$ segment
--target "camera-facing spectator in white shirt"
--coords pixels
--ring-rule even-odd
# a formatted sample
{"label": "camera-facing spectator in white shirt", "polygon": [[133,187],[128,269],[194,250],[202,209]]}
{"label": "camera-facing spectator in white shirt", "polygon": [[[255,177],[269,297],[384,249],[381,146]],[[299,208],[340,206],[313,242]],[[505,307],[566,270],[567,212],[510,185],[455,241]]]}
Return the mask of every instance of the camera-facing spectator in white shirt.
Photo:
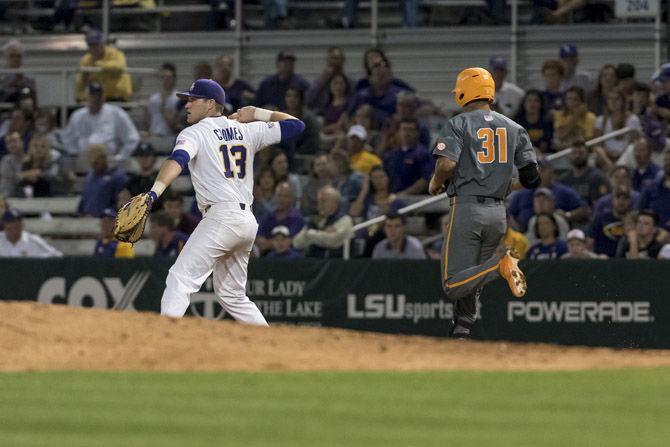
{"label": "camera-facing spectator in white shirt", "polygon": [[420,241],[416,238],[406,234],[406,221],[404,216],[396,213],[388,213],[384,225],[384,231],[386,238],[376,244],[372,254],[372,259],[426,259],[426,254]]}
{"label": "camera-facing spectator in white shirt", "polygon": [[145,110],[146,116],[146,124],[150,135],[161,136],[175,136],[177,132],[178,117],[179,113],[178,106],[180,100],[176,95],[177,91],[175,87],[176,83],[176,67],[171,63],[164,63],[160,70],[160,90],[154,93],[150,96]]}
{"label": "camera-facing spectator in white shirt", "polygon": [[0,257],[32,257],[36,258],[59,257],[64,256],[61,252],[52,247],[45,241],[40,236],[32,234],[27,231],[23,230],[22,214],[17,209],[9,209],[2,215],[2,219],[4,231],[0,233]]}
{"label": "camera-facing spectator in white shirt", "polygon": [[88,105],[77,110],[72,114],[67,126],[61,133],[62,142],[66,151],[75,156],[84,155],[91,144],[101,144],[105,146],[113,164],[117,165],[125,161],[130,157],[140,141],[140,136],[128,113],[119,106],[105,103],[104,93],[101,84],[94,82],[88,86]]}

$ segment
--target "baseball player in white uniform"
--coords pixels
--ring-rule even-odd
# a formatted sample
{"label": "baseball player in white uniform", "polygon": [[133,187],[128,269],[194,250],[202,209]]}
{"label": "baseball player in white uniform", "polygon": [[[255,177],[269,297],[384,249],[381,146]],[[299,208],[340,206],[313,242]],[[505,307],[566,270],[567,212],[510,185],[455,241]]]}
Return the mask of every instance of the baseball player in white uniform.
{"label": "baseball player in white uniform", "polygon": [[203,217],[169,271],[161,304],[161,314],[173,317],[182,317],[190,304],[190,296],[198,290],[213,271],[215,296],[226,312],[239,322],[267,326],[267,322],[257,307],[246,295],[247,268],[249,256],[258,228],[251,206],[253,199],[253,165],[255,153],[265,147],[299,135],[304,129],[304,123],[289,114],[253,107],[245,107],[227,118],[222,115],[225,93],[218,83],[209,79],[200,79],[192,84],[189,91],[176,95],[186,100],[187,122],[191,125],[178,135],[172,155],[163,163],[149,195],[154,202],[188,164],[198,206]]}

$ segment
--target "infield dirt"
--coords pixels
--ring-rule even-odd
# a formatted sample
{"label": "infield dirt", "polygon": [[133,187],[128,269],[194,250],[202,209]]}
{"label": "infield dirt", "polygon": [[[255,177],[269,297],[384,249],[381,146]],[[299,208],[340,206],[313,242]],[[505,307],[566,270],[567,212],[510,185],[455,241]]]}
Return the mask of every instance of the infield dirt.
{"label": "infield dirt", "polygon": [[367,370],[406,371],[431,370],[515,370],[534,371],[670,366],[670,350],[624,350],[516,343],[455,341],[428,337],[391,335],[335,329],[282,326],[263,328],[246,326],[226,321],[212,321],[196,318],[172,319],[152,313],[111,311],[21,302],[0,302],[0,371],[86,370],[165,371],[363,371]]}

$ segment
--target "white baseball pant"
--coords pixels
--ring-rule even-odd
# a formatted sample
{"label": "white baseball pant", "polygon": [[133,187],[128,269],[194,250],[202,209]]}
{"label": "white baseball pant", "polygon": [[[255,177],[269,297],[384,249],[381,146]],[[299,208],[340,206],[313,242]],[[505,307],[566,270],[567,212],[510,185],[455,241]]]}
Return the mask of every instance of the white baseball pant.
{"label": "white baseball pant", "polygon": [[182,317],[189,306],[191,294],[199,291],[202,285],[213,271],[214,291],[218,301],[226,311],[237,321],[249,324],[267,326],[267,322],[258,308],[246,295],[247,269],[249,257],[257,232],[258,225],[248,204],[243,211],[239,203],[222,202],[211,206],[186,243],[174,264],[170,269],[166,281],[166,287],[161,302],[161,314],[173,317]]}

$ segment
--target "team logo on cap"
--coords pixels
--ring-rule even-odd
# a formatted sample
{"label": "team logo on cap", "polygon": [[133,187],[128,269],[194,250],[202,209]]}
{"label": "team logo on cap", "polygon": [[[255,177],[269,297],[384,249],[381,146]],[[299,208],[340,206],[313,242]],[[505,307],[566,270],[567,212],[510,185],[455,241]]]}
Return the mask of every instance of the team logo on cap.
{"label": "team logo on cap", "polygon": [[195,85],[195,83],[192,83],[189,89],[191,91],[194,89]]}

